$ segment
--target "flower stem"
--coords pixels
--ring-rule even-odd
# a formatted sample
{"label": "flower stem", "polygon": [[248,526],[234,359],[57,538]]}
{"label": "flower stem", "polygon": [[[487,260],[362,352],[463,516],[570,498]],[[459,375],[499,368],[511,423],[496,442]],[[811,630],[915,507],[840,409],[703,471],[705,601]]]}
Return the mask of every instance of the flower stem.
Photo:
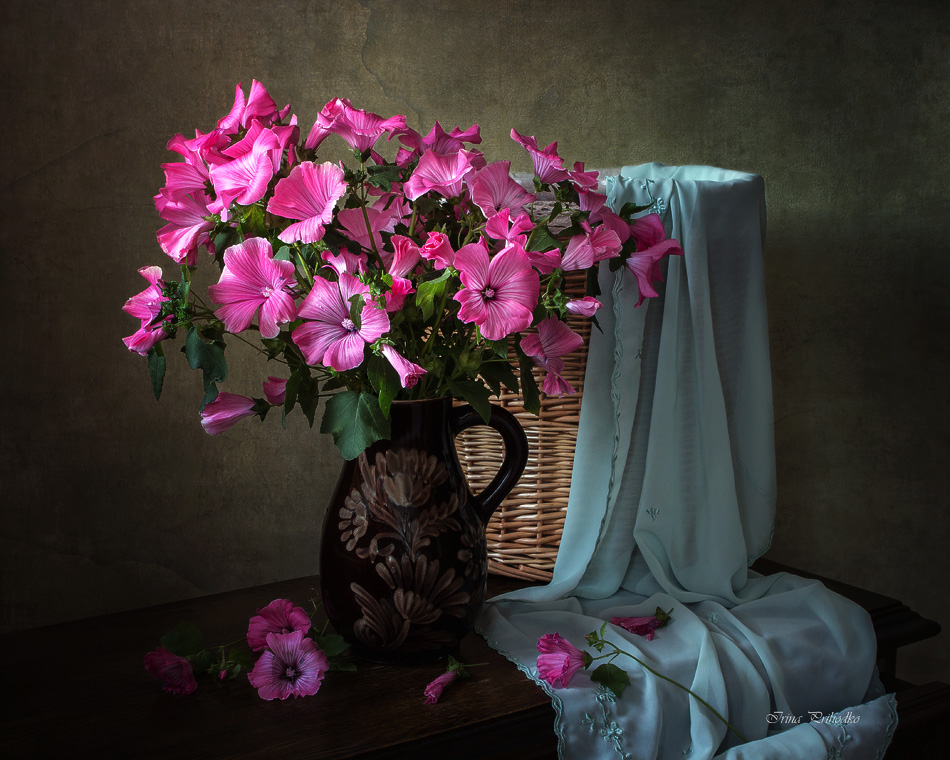
{"label": "flower stem", "polygon": [[735,728],[714,708],[702,698],[690,689],[671,678],[655,670],[634,655],[621,649],[611,642],[606,642],[615,649],[617,654],[623,654],[631,658],[652,674],[672,684],[685,691],[692,696],[703,705],[721,721],[744,743],[749,741]]}

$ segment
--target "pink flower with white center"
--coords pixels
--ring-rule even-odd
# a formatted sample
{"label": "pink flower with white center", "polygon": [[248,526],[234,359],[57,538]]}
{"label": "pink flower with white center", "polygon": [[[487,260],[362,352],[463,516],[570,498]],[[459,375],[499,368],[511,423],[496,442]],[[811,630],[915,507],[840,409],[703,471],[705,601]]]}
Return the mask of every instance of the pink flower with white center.
{"label": "pink flower with white center", "polygon": [[619,255],[622,245],[616,233],[601,226],[594,229],[585,221],[581,221],[584,232],[571,238],[562,258],[561,268],[566,271],[589,268],[599,261]]}
{"label": "pink flower with white center", "polygon": [[286,599],[275,599],[264,608],[258,610],[258,614],[249,619],[247,638],[248,645],[252,651],[259,651],[265,648],[267,636],[271,634],[286,634],[294,632],[306,633],[311,628],[311,621],[305,610]]}
{"label": "pink flower with white center", "polygon": [[510,161],[499,161],[491,164],[480,171],[470,183],[472,200],[480,209],[487,218],[505,208],[518,210],[522,208],[533,200],[533,196],[529,193],[510,176]]}
{"label": "pink flower with white center", "polygon": [[597,187],[598,183],[599,172],[595,170],[589,171],[584,171],[584,162],[575,162],[573,170],[569,172],[569,177],[571,181],[578,190],[583,189],[591,190]]}
{"label": "pink flower with white center", "polygon": [[347,189],[343,169],[327,161],[319,165],[312,162],[303,162],[292,169],[289,175],[278,182],[267,207],[268,212],[288,219],[301,220],[289,226],[277,236],[285,243],[313,243],[323,238],[326,225],[331,222],[336,203],[345,193]]}
{"label": "pink flower with white center", "polygon": [[144,666],[148,673],[161,681],[163,690],[174,695],[181,695],[193,693],[197,688],[197,683],[194,677],[192,665],[188,659],[177,656],[162,646],[144,656]]}
{"label": "pink flower with white center", "polygon": [[457,670],[451,670],[441,675],[427,685],[424,692],[425,698],[425,704],[433,704],[437,703],[445,687],[457,679],[458,675]]}
{"label": "pink flower with white center", "polygon": [[[338,106],[340,111],[328,126],[329,131],[339,135],[352,148],[360,153],[370,150],[382,135],[406,127],[405,116],[399,115],[385,119],[374,113],[364,111],[353,107],[348,101],[340,100]],[[308,136],[308,146],[310,141]]]}
{"label": "pink flower with white center", "polygon": [[264,700],[282,699],[313,695],[318,691],[329,666],[327,658],[312,639],[306,638],[301,630],[286,634],[270,633],[266,636],[266,649],[249,674],[250,684],[258,689],[259,696]]}
{"label": "pink flower with white center", "polygon": [[566,308],[569,313],[587,317],[591,317],[602,307],[602,303],[597,299],[591,296],[587,296],[580,299],[571,300],[566,303]]}
{"label": "pink flower with white center", "polygon": [[207,404],[200,413],[202,428],[210,435],[217,435],[229,429],[240,420],[255,415],[254,407],[256,402],[252,399],[241,395],[225,392],[219,392],[215,400]]}
{"label": "pink flower with white center", "polygon": [[[369,298],[369,288],[351,275],[343,272],[336,284],[319,277],[315,279],[313,288],[299,308],[299,316],[307,320],[293,331],[292,337],[310,365],[322,364],[340,372],[353,369],[363,362],[365,344],[373,342],[389,330],[389,319],[385,310],[378,308]],[[350,316],[350,299],[359,294],[366,300],[360,314],[359,325],[355,324]]]}
{"label": "pink flower with white center", "polygon": [[238,133],[239,128],[248,126],[254,118],[266,124],[270,124],[276,119],[281,118],[289,109],[289,104],[282,112],[278,112],[276,104],[262,84],[254,79],[246,100],[240,83],[236,86],[235,99],[231,111],[217,123],[218,129],[230,134]]}
{"label": "pink flower with white center", "polygon": [[473,164],[476,154],[466,150],[462,150],[445,156],[428,149],[422,156],[413,174],[404,185],[403,190],[407,199],[415,200],[429,191],[434,191],[446,198],[459,197],[462,192],[463,181],[475,172],[476,168]]}
{"label": "pink flower with white center", "polygon": [[[160,341],[169,336],[162,328],[162,323],[152,324],[161,311],[162,303],[169,300],[163,293],[162,269],[156,266],[139,268],[139,273],[149,282],[149,286],[138,294],[129,298],[123,307],[123,311],[140,320],[140,328],[134,334],[123,339],[128,349],[144,356]],[[171,315],[163,321],[172,320]]]}
{"label": "pink flower with white center", "polygon": [[555,317],[549,317],[538,323],[538,333],[523,336],[520,345],[525,354],[531,357],[535,364],[547,371],[542,386],[542,391],[549,396],[572,394],[576,391],[563,377],[564,363],[561,357],[578,349],[583,343],[583,339],[569,328],[566,324]]}
{"label": "pink flower with white center", "polygon": [[287,379],[285,379],[269,376],[267,380],[262,384],[265,397],[268,403],[274,405],[282,405],[286,397],[286,391]]}
{"label": "pink flower with white center", "polygon": [[434,262],[434,269],[441,270],[451,266],[455,266],[456,253],[452,248],[447,237],[444,233],[432,231],[428,233],[428,239],[423,245],[420,250],[421,256],[426,259]]}
{"label": "pink flower with white center", "polygon": [[558,688],[567,687],[574,674],[579,670],[586,668],[591,664],[592,658],[588,653],[580,650],[556,633],[546,634],[539,639],[537,646],[539,653],[537,660],[537,667],[539,676],[553,687]]}
{"label": "pink flower with white center", "polygon": [[526,137],[519,134],[516,130],[511,129],[511,138],[517,142],[528,151],[532,159],[535,173],[540,181],[547,184],[558,182],[569,178],[569,174],[564,166],[563,161],[557,154],[557,143],[553,142],[543,149],[539,148],[535,137],[531,136]]}
{"label": "pink flower with white center", "polygon": [[255,203],[265,195],[268,185],[276,172],[275,163],[279,166],[281,148],[279,138],[271,129],[265,129],[260,132],[251,150],[225,164],[211,166],[209,172],[214,189],[221,207],[222,220],[226,218],[232,201],[244,206]]}
{"label": "pink flower with white center", "polygon": [[208,287],[208,295],[217,304],[223,304],[216,310],[217,316],[224,322],[228,332],[237,333],[248,328],[255,314],[259,308],[259,331],[263,338],[275,338],[279,333],[279,325],[292,321],[297,317],[292,289],[294,282],[294,266],[291,262],[274,260],[270,242],[261,238],[251,238],[227,249],[224,254],[224,267],[218,283]]}
{"label": "pink flower with white center", "polygon": [[403,388],[411,388],[415,386],[426,372],[424,368],[407,360],[403,357],[391,346],[384,344],[380,347],[381,353],[389,362],[397,372],[399,376],[400,382]]}
{"label": "pink flower with white center", "polygon": [[213,244],[210,238],[210,233],[215,223],[209,218],[208,204],[211,200],[202,192],[198,197],[194,194],[173,199],[160,195],[156,197],[156,205],[161,204],[160,215],[168,223],[157,232],[157,239],[163,251],[176,262],[193,265],[197,263],[197,251],[200,246],[205,246],[209,253],[213,253]]}
{"label": "pink flower with white center", "polygon": [[463,322],[475,322],[486,340],[498,340],[512,333],[521,331],[531,324],[534,309],[537,305],[540,287],[538,273],[532,268],[526,253],[519,247],[507,247],[491,259],[484,246],[475,244],[465,246],[456,254],[455,262],[463,287],[452,297],[461,304],[458,317]]}

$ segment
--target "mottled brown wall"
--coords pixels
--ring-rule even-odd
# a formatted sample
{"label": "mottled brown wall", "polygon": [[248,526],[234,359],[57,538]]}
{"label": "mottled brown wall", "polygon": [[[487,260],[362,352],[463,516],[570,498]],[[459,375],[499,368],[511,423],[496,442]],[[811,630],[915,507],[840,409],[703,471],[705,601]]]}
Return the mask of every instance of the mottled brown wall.
{"label": "mottled brown wall", "polygon": [[[216,439],[203,435],[196,418],[200,379],[179,362],[172,365],[161,404],[152,398],[143,362],[127,353],[120,339],[134,327],[119,307],[144,285],[135,269],[164,261],[153,236],[160,223],[152,205],[171,134],[209,127],[229,109],[235,82],[261,79],[280,103],[290,102],[306,128],[329,97],[340,95],[381,114],[405,113],[412,127],[481,123],[485,152],[527,170],[525,155],[507,137],[510,128],[558,142],[563,157],[603,167],[648,161],[712,164],[764,174],[769,206],[767,281],[772,335],[780,511],[772,557],[894,595],[950,627],[948,527],[948,243],[950,6],[942,2],[701,2],[431,1],[260,2],[5,0],[0,11],[0,86],[5,124],[0,151],[0,355],[2,359],[2,627],[18,628],[312,573],[322,512],[338,468],[335,449],[301,420],[249,422]],[[903,674],[910,679],[950,678],[945,635],[904,655]],[[265,373],[257,364],[236,360],[229,389],[249,393]]]}

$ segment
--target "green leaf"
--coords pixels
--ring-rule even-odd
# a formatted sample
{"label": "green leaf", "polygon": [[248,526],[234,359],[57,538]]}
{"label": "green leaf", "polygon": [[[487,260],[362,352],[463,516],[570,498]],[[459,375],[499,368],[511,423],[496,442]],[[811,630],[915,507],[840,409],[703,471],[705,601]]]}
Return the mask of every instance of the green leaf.
{"label": "green leaf", "polygon": [[546,225],[542,224],[537,226],[532,233],[526,250],[533,251],[546,251],[559,246],[558,240],[551,235]]}
{"label": "green leaf", "polygon": [[523,403],[525,410],[536,416],[540,414],[540,393],[532,371],[534,365],[532,360],[519,347],[517,351],[518,355]]}
{"label": "green leaf", "polygon": [[616,665],[606,663],[597,667],[590,675],[591,680],[602,685],[611,691],[617,698],[621,698],[625,688],[630,685],[630,680],[628,674]]}
{"label": "green leaf", "polygon": [[450,276],[450,272],[447,268],[438,278],[425,282],[419,284],[415,299],[416,303],[422,312],[424,320],[429,320],[435,311],[435,299],[441,297],[444,293],[447,281]]}
{"label": "green leaf", "polygon": [[483,383],[472,380],[450,380],[448,384],[449,389],[453,396],[460,398],[472,406],[487,425],[491,415],[490,391]]}
{"label": "green leaf", "polygon": [[389,418],[389,412],[392,402],[400,390],[399,374],[385,358],[374,354],[367,361],[367,373],[369,381],[378,394],[380,409],[385,417]]}
{"label": "green leaf", "polygon": [[621,208],[618,215],[626,219],[633,215],[651,208],[655,204],[651,203],[646,205],[638,205],[632,202],[626,202]]}
{"label": "green leaf", "polygon": [[202,649],[192,660],[193,669],[197,673],[208,672],[212,672],[217,669],[215,660],[211,652],[206,649]]}
{"label": "green leaf", "polygon": [[203,637],[199,629],[193,624],[186,622],[180,622],[173,630],[161,638],[161,645],[174,654],[183,657],[188,657],[196,654],[203,649]]}
{"label": "green leaf", "polygon": [[160,344],[156,344],[147,354],[148,369],[152,387],[156,400],[160,399],[162,390],[166,367],[166,361]]}
{"label": "green leaf", "polygon": [[505,338],[493,341],[486,340],[486,344],[499,358],[507,359],[508,355],[508,339],[506,336]]}
{"label": "green leaf", "polygon": [[379,440],[388,439],[390,435],[390,423],[381,411],[378,398],[373,394],[354,391],[346,391],[333,395],[327,402],[320,429],[320,433],[331,434],[343,457],[348,461],[355,458],[370,445]]}
{"label": "green leaf", "polygon": [[483,364],[479,371],[479,373],[492,388],[496,395],[500,395],[500,390],[495,390],[499,383],[503,383],[506,388],[511,392],[517,394],[520,392],[520,388],[517,376],[513,370],[511,364],[507,363],[492,362]]}
{"label": "green leaf", "polygon": [[288,245],[284,245],[274,254],[273,259],[276,261],[288,261],[292,260],[292,250]]}
{"label": "green leaf", "polygon": [[216,383],[222,381],[227,377],[228,367],[224,354],[225,345],[222,341],[204,342],[199,335],[197,328],[193,326],[188,333],[185,345],[185,352],[189,365],[193,369],[201,369],[203,374],[203,384],[205,395],[202,404],[202,408],[217,397],[217,388]]}
{"label": "green leaf", "polygon": [[340,654],[348,648],[349,644],[345,641],[343,637],[337,634],[325,634],[327,635],[315,637],[315,641],[318,647],[329,657],[335,656]]}

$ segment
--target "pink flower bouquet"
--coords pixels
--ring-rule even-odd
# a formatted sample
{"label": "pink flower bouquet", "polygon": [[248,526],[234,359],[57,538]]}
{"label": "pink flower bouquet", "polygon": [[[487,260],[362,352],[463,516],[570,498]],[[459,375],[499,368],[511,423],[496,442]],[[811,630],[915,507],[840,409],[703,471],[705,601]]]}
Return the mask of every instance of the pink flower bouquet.
{"label": "pink flower bouquet", "polygon": [[[541,150],[536,139],[511,131],[512,139],[529,153],[535,170],[533,193],[511,178],[509,161],[490,161],[474,147],[481,142],[478,125],[446,132],[437,122],[425,137],[408,126],[404,116],[382,118],[338,97],[327,103],[305,135],[287,106],[281,109],[256,80],[247,96],[238,84],[233,107],[210,132],[172,138],[167,147],[181,159],[164,165],[165,183],[154,200],[163,225],[157,241],[180,275],[171,279],[156,265],[139,268],[149,287],[128,300],[124,310],[138,320],[138,329],[124,340],[129,349],[146,357],[155,395],[160,396],[165,370],[164,342],[184,332],[184,352],[191,368],[202,370],[204,392],[200,412],[205,431],[216,435],[242,419],[280,407],[284,415],[299,406],[312,424],[320,395],[328,397],[320,430],[332,434],[348,460],[388,433],[391,401],[451,396],[467,401],[487,419],[490,395],[505,387],[522,395],[528,410],[540,409],[539,395],[574,392],[561,375],[564,356],[583,343],[564,321],[569,313],[597,319],[597,277],[589,276],[586,296],[574,299],[565,294],[565,273],[593,269],[606,259],[615,270],[625,266],[641,298],[654,296],[662,256],[683,253],[675,241],[665,240],[659,219],[641,206],[612,211],[597,188],[597,177],[579,162],[567,170],[554,142]],[[218,392],[228,370],[225,349],[232,337],[256,348],[268,365],[262,397]],[[353,165],[320,161],[318,150],[330,138],[344,141],[353,151]],[[191,278],[201,264],[218,267],[217,280],[200,295]],[[537,364],[546,373],[539,391],[530,369]],[[513,371],[509,348],[517,358],[521,377]]]}

